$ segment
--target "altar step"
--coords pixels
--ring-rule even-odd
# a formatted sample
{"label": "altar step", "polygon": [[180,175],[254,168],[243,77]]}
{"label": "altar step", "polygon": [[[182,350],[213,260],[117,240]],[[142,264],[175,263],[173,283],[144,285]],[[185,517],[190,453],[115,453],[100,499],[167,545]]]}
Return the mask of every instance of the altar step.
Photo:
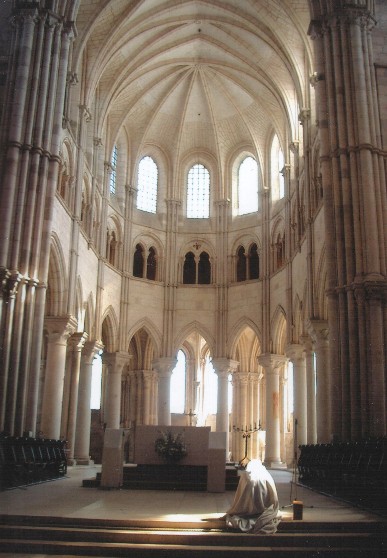
{"label": "altar step", "polygon": [[13,516],[0,516],[0,552],[72,556],[94,556],[140,558],[206,558],[213,555],[225,558],[247,558],[251,557],[290,558],[298,557],[305,558],[361,558],[382,556],[387,547],[387,536],[384,522],[365,522],[327,523],[296,521],[282,521],[275,535],[253,535],[225,530],[225,523],[219,520],[205,520],[198,522],[137,521],[43,517]]}
{"label": "altar step", "polygon": [[[123,483],[122,488],[127,489],[158,490],[203,491],[207,491],[207,466],[189,466],[170,464],[164,464],[162,465],[125,465],[123,469]],[[239,480],[237,469],[226,467],[226,473],[225,490],[236,490]],[[96,478],[83,480],[83,487],[99,487],[101,484],[101,473],[97,473]]]}

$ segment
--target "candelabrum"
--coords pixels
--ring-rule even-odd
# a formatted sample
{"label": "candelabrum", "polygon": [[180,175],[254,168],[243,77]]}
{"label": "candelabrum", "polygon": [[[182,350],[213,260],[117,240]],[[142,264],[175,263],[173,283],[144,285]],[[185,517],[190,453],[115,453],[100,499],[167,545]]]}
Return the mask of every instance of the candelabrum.
{"label": "candelabrum", "polygon": [[241,433],[243,438],[245,441],[245,453],[243,458],[239,461],[238,465],[245,468],[247,464],[250,460],[248,457],[248,442],[250,439],[252,434],[261,430],[262,430],[261,424],[259,420],[258,427],[255,422],[254,425],[250,424],[250,426],[246,425],[245,427],[241,427],[233,426],[233,431]]}

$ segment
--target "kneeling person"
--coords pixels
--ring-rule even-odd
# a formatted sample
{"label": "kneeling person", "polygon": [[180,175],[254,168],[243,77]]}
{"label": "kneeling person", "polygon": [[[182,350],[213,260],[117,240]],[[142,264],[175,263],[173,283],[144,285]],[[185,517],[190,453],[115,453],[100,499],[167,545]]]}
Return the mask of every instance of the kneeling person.
{"label": "kneeling person", "polygon": [[256,459],[249,462],[245,470],[241,474],[239,482],[232,506],[226,513],[225,519],[227,526],[239,529],[244,532],[248,532],[264,534],[272,534],[276,532],[278,524],[282,518],[278,512],[279,506],[277,492],[273,478],[263,465],[260,460]]}

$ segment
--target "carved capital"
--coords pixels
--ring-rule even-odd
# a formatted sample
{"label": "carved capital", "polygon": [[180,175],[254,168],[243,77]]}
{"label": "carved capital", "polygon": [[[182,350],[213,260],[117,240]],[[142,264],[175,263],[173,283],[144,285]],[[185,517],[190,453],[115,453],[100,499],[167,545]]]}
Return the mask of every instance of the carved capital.
{"label": "carved capital", "polygon": [[112,374],[118,373],[121,374],[124,368],[129,362],[132,357],[129,353],[122,351],[116,351],[118,352],[107,353],[103,353],[102,358],[103,364],[107,365],[109,369],[109,373]]}
{"label": "carved capital", "polygon": [[72,316],[65,316],[61,317],[47,317],[45,320],[45,326],[48,332],[49,336],[48,338],[49,342],[58,343],[62,344],[67,343],[68,338],[76,331],[77,325],[77,320]]}
{"label": "carved capital", "polygon": [[266,353],[258,356],[258,363],[264,368],[266,372],[274,372],[279,373],[279,369],[287,363],[289,359],[285,356],[271,353]]}
{"label": "carved capital", "polygon": [[214,368],[215,372],[219,377],[223,376],[227,376],[231,373],[234,373],[237,369],[239,362],[225,357],[221,357],[212,359],[212,364]]}
{"label": "carved capital", "polygon": [[152,362],[152,367],[158,372],[158,376],[167,378],[171,376],[173,370],[177,363],[177,358],[171,357],[162,357],[157,359]]}

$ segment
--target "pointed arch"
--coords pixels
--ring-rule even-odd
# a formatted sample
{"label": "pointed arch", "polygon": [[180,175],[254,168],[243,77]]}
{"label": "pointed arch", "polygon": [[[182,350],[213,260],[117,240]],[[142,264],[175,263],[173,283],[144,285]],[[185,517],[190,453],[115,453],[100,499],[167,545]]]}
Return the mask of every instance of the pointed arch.
{"label": "pointed arch", "polygon": [[278,354],[285,354],[286,339],[286,335],[287,321],[286,314],[282,306],[278,305],[273,315],[271,322],[271,352]]}
{"label": "pointed arch", "polygon": [[294,298],[293,307],[293,323],[292,325],[293,329],[292,336],[294,342],[298,342],[303,331],[303,323],[302,314],[303,304],[297,293]]}
{"label": "pointed arch", "polygon": [[56,233],[53,233],[51,239],[50,256],[48,276],[46,302],[46,315],[55,316],[64,315],[66,312],[68,296],[68,285],[65,259],[59,238]]}
{"label": "pointed arch", "polygon": [[75,312],[75,316],[77,320],[78,324],[78,329],[79,331],[83,330],[84,324],[84,309],[83,298],[82,279],[78,274],[76,285],[76,289]]}
{"label": "pointed arch", "polygon": [[261,344],[262,335],[260,330],[256,323],[250,319],[244,316],[240,318],[236,324],[233,327],[230,333],[229,340],[230,338],[230,358],[237,360],[236,358],[237,346],[241,335],[246,328],[250,328],[255,334],[258,340],[259,344]]}
{"label": "pointed arch", "polygon": [[104,345],[107,352],[116,352],[118,348],[118,333],[119,327],[117,317],[115,312],[112,306],[109,306],[105,311],[102,318],[102,341]]}
{"label": "pointed arch", "polygon": [[174,353],[175,355],[184,342],[192,333],[197,333],[203,337],[208,344],[211,355],[214,355],[215,346],[216,346],[214,338],[206,327],[202,324],[197,321],[193,321],[188,324],[184,327],[180,329],[179,334],[175,339],[174,344]]}
{"label": "pointed arch", "polygon": [[130,329],[127,336],[127,348],[135,334],[141,330],[145,330],[154,343],[155,352],[154,353],[154,358],[158,358],[160,356],[161,352],[162,334],[153,323],[147,318],[142,318],[133,325]]}
{"label": "pointed arch", "polygon": [[85,306],[84,329],[85,332],[88,333],[89,339],[96,339],[95,329],[94,318],[95,313],[93,296],[91,292],[90,292],[87,300]]}

